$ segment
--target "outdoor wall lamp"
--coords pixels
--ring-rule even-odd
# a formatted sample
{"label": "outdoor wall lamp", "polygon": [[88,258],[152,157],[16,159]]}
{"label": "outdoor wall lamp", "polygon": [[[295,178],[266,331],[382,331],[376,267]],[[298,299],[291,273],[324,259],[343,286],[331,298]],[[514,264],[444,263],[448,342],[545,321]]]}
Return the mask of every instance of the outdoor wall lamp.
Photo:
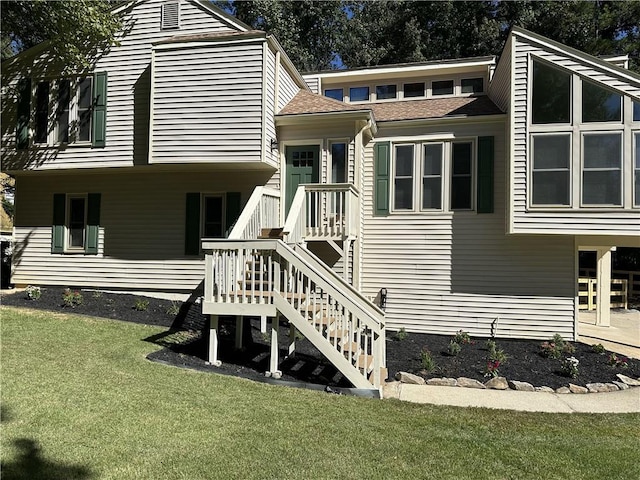
{"label": "outdoor wall lamp", "polygon": [[278,148],[278,141],[275,139],[271,139],[270,144],[271,149],[273,150]]}

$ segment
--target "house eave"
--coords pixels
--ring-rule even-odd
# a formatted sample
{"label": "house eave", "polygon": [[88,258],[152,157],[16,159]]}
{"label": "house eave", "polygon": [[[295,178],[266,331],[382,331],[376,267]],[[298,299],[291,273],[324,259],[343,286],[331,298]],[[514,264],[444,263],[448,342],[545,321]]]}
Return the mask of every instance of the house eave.
{"label": "house eave", "polygon": [[275,117],[276,126],[288,126],[292,125],[313,123],[319,121],[351,120],[355,121],[359,120],[372,121],[373,126],[376,123],[371,110],[362,110],[344,111],[324,112],[277,115]]}
{"label": "house eave", "polygon": [[442,123],[491,123],[505,121],[509,114],[501,113],[502,114],[482,115],[466,115],[442,117],[420,118],[396,120],[380,120],[377,122],[381,127],[390,125],[397,126],[415,126],[423,124],[429,124],[427,125]]}

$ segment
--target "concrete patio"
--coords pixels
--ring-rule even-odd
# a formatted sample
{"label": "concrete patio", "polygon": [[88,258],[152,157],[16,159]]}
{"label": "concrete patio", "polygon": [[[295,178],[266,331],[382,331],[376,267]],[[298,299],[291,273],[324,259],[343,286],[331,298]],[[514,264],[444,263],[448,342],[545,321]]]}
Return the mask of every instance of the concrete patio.
{"label": "concrete patio", "polygon": [[611,310],[611,319],[610,326],[596,326],[596,315],[595,311],[584,311],[579,313],[578,322],[578,341],[588,344],[595,344],[600,343],[608,350],[633,358],[640,359],[640,311],[633,309],[627,310],[621,309]]}

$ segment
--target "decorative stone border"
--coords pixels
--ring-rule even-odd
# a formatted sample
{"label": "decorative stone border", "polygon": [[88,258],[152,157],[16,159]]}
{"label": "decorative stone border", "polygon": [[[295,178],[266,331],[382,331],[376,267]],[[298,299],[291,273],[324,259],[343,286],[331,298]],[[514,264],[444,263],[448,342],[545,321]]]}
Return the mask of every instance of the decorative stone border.
{"label": "decorative stone border", "polygon": [[566,386],[555,389],[547,386],[534,386],[530,383],[513,380],[508,380],[504,377],[494,377],[483,383],[477,380],[465,377],[453,378],[433,378],[426,380],[420,376],[405,372],[397,372],[396,379],[401,383],[423,385],[445,386],[484,389],[502,390],[506,390],[510,389],[518,391],[537,392],[543,392],[563,394],[567,394],[571,393],[575,394],[598,393],[625,390],[631,387],[640,387],[640,379],[636,379],[620,374],[615,374],[619,380],[608,383],[588,383],[585,387],[570,383]]}

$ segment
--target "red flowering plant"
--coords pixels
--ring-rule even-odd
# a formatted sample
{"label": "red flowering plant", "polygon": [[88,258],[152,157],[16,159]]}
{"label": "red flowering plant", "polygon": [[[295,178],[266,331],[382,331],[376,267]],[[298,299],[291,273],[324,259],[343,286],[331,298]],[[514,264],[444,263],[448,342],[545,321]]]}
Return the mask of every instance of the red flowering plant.
{"label": "red flowering plant", "polygon": [[500,375],[499,370],[501,363],[499,360],[488,360],[485,369],[485,377],[491,376],[492,377],[497,377]]}
{"label": "red flowering plant", "polygon": [[621,355],[619,357],[616,353],[611,353],[608,358],[608,361],[609,365],[615,368],[625,369],[629,366],[627,358]]}

